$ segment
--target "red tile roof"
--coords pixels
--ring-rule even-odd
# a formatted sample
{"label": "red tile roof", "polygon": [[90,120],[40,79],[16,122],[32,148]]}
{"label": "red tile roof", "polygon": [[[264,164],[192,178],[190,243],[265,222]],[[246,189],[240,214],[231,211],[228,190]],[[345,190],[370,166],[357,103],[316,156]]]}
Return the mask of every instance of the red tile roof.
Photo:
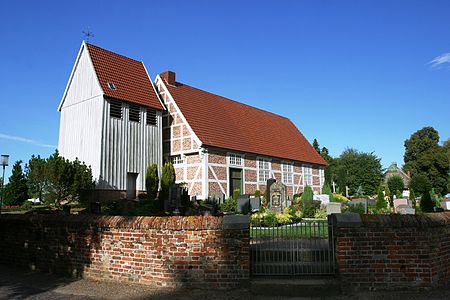
{"label": "red tile roof", "polygon": [[326,164],[325,160],[320,156],[293,123],[287,118],[250,106],[180,83],[174,85],[165,84],[192,129],[203,144],[210,146],[286,159],[322,165]]}
{"label": "red tile roof", "polygon": [[[90,44],[86,44],[101,86],[105,95],[114,98],[157,109],[165,110],[158,98],[147,73],[143,63],[139,61],[126,57]],[[107,84],[112,83],[117,89],[113,90]]]}

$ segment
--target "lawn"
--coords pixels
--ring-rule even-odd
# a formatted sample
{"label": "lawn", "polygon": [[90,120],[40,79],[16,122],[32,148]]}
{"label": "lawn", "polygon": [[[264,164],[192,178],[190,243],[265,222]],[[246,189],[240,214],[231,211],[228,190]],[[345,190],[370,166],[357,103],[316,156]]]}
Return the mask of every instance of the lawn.
{"label": "lawn", "polygon": [[293,224],[276,226],[270,227],[264,227],[252,226],[250,230],[250,234],[252,238],[281,238],[279,239],[288,238],[328,238],[328,224],[326,220],[318,220],[316,221],[304,221],[297,223]]}

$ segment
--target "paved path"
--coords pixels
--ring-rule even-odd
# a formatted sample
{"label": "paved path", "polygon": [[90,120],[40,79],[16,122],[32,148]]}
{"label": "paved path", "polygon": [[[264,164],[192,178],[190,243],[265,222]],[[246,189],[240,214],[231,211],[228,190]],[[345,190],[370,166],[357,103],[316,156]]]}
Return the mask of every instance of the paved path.
{"label": "paved path", "polygon": [[[137,300],[141,299],[158,300],[174,299],[179,300],[201,300],[205,299],[222,300],[248,300],[257,299],[268,300],[321,299],[319,298],[291,297],[272,297],[251,295],[248,290],[221,291],[209,290],[194,290],[190,289],[174,290],[151,287],[146,285],[86,280],[87,279],[74,280],[66,279],[42,273],[25,271],[6,267],[0,265],[0,299],[27,300],[69,300],[118,299]],[[342,300],[346,299],[355,300],[359,299],[364,300],[396,300],[400,299],[415,300],[431,300],[450,299],[450,288],[437,290],[417,292],[413,291],[383,292],[363,292],[343,295],[338,297],[324,298],[328,300],[333,299]]]}

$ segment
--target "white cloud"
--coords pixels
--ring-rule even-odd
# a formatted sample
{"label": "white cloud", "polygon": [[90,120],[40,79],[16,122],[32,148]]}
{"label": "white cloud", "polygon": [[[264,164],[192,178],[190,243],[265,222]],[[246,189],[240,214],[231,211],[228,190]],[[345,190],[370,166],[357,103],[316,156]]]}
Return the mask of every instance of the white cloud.
{"label": "white cloud", "polygon": [[447,66],[450,66],[450,53],[445,53],[439,56],[438,56],[432,60],[427,64],[431,64],[431,68],[439,68]]}
{"label": "white cloud", "polygon": [[42,143],[38,141],[22,137],[16,136],[0,133],[0,139],[5,139],[10,140],[17,141],[30,144],[41,147],[54,148],[56,148],[56,146],[54,145]]}

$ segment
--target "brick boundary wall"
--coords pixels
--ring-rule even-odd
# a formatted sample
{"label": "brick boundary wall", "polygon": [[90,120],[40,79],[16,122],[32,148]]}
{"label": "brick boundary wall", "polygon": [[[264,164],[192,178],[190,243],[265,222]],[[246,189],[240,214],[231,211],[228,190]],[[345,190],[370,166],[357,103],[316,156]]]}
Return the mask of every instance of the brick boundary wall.
{"label": "brick boundary wall", "polygon": [[82,215],[77,216],[35,215],[0,215],[0,263],[10,265],[77,277],[123,281],[174,287],[185,286],[200,288],[217,288],[222,289],[239,287],[248,284],[250,271],[249,254],[249,218],[244,216],[206,217],[115,217]]}
{"label": "brick boundary wall", "polygon": [[378,215],[336,214],[331,216],[331,221],[334,227],[337,264],[341,281],[345,286],[355,289],[383,290],[409,288],[428,288],[448,285],[450,277],[450,212],[419,215]]}

